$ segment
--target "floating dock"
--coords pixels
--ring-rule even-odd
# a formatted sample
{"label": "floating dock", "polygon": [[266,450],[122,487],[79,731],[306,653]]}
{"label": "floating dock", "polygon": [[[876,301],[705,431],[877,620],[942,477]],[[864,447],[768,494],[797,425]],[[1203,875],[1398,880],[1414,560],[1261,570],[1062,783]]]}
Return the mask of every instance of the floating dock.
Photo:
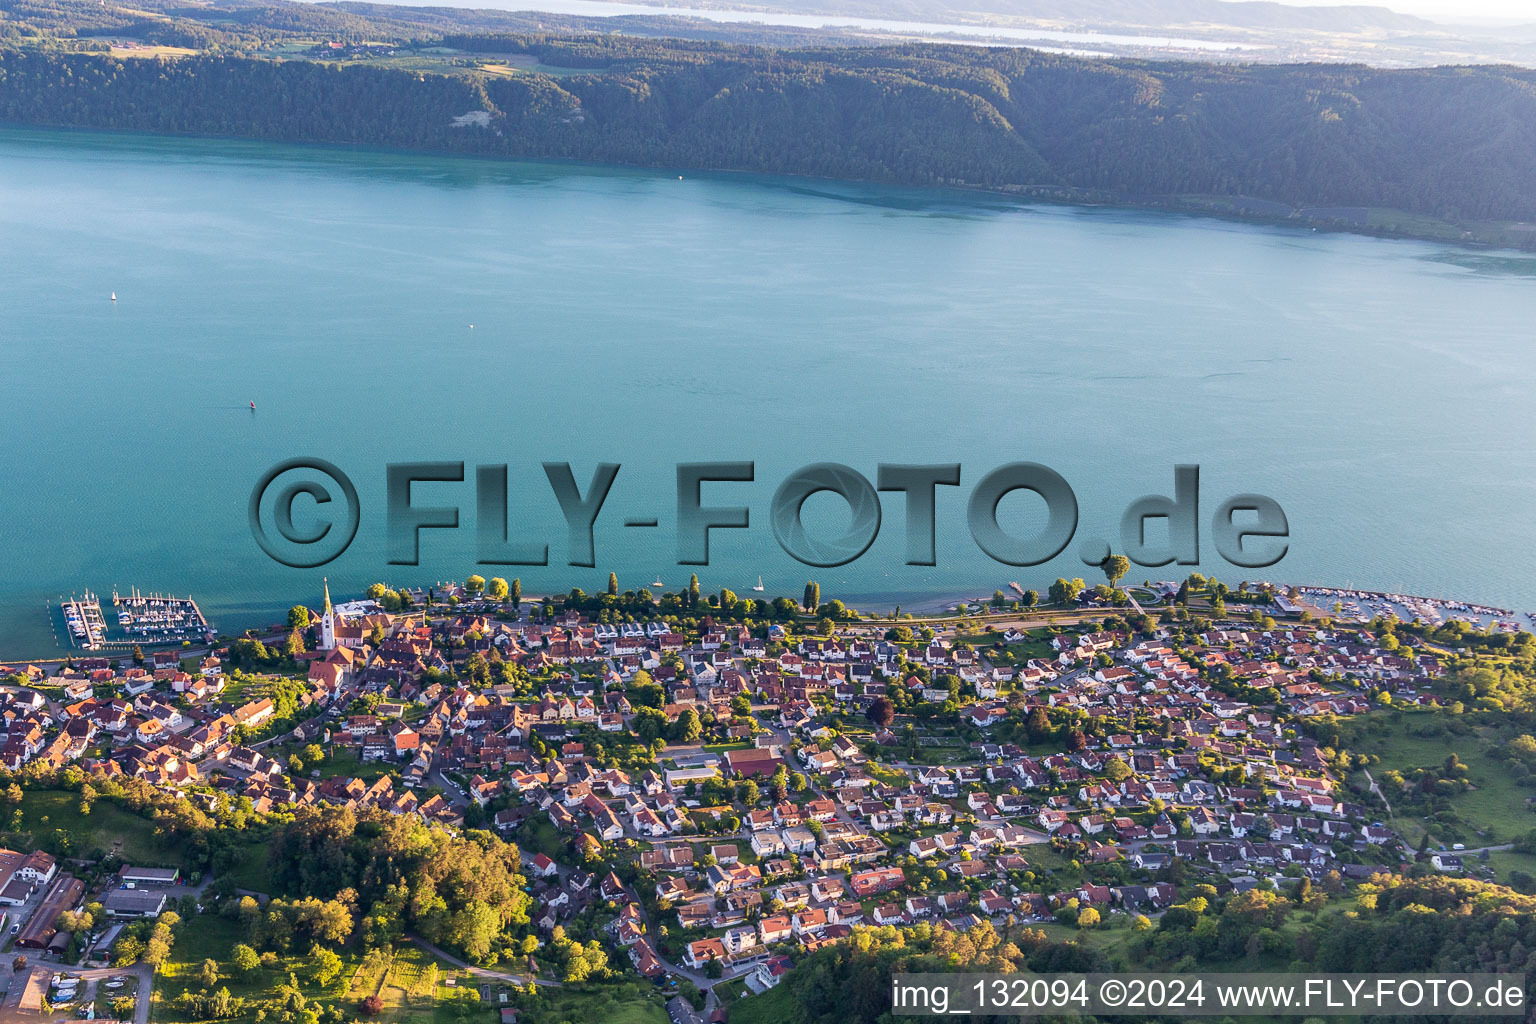
{"label": "floating dock", "polygon": [[71,594],[67,600],[61,599],[61,610],[67,635],[72,645],[85,650],[97,650],[103,645],[106,635],[106,624],[102,615],[99,598],[88,590],[81,598]]}
{"label": "floating dock", "polygon": [[160,644],[194,641],[200,642],[211,641],[216,634],[191,596],[181,597],[156,593],[145,594],[134,588],[125,596],[113,589],[112,603],[117,612],[118,624],[124,637],[121,641],[114,637],[108,643]]}

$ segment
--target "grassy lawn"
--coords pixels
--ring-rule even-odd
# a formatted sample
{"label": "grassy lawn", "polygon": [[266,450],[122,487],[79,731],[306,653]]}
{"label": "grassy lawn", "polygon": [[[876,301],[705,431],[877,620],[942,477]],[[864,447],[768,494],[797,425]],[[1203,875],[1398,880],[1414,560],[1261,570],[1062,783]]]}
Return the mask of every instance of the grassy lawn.
{"label": "grassy lawn", "polygon": [[537,998],[531,1001],[522,995],[515,995],[513,999],[522,1019],[532,1024],[559,1024],[566,1021],[583,1024],[668,1024],[668,1017],[664,1007],[665,998],[656,987],[644,982],[632,982],[620,985],[582,986],[558,988],[541,987]]}
{"label": "grassy lawn", "polygon": [[719,983],[713,988],[719,1001],[727,1006],[746,995],[748,991],[744,979],[739,978]]}
{"label": "grassy lawn", "polygon": [[[259,996],[280,977],[277,971],[258,970],[249,978],[236,976],[230,971],[231,948],[249,937],[241,924],[212,914],[203,914],[183,921],[176,931],[176,936],[169,959],[162,965],[154,987],[150,1014],[153,1021],[188,1022],[197,1018],[178,1003],[184,992],[202,993],[203,985],[197,974],[204,959],[212,958],[221,964],[218,985],[228,987],[233,997]],[[253,1020],[254,1013],[236,1019]]]}
{"label": "grassy lawn", "polygon": [[515,841],[520,850],[530,855],[542,853],[554,860],[565,850],[565,842],[559,832],[546,816],[528,818],[518,829],[515,836]]}
{"label": "grassy lawn", "polygon": [[81,814],[78,793],[62,790],[29,790],[24,793],[20,826],[3,834],[5,842],[29,849],[38,846],[56,850],[56,844],[49,842],[56,829],[69,835],[69,853],[78,856],[88,855],[95,848],[140,866],[181,866],[183,862],[179,849],[161,844],[154,832],[154,824],[149,820],[121,809],[106,799],[98,799],[93,803],[89,814]]}
{"label": "grassy lawn", "polygon": [[787,989],[782,984],[759,995],[751,996],[731,1004],[727,1008],[728,1024],[782,1024],[782,1022],[796,1019],[797,1008]]}
{"label": "grassy lawn", "polygon": [[351,1008],[369,995],[378,995],[383,1001],[383,1009],[378,1019],[393,1024],[452,1024],[459,1021],[479,1022],[492,1020],[493,1008],[480,1002],[475,978],[438,962],[416,946],[401,946],[396,948],[392,959],[376,964],[363,963],[349,975],[347,990],[340,1003]]}
{"label": "grassy lawn", "polygon": [[[324,760],[316,764],[306,764],[301,774],[304,778],[313,778],[312,773],[318,769],[320,780],[338,777],[351,778],[356,777],[371,782],[390,773],[391,764],[383,762],[362,763],[356,750],[350,747],[332,746]],[[286,766],[289,756],[299,752],[308,744],[286,743],[268,749],[264,752]]]}
{"label": "grassy lawn", "polygon": [[[1451,804],[1468,826],[1487,835],[1468,835],[1467,846],[1506,842],[1536,827],[1536,821],[1524,803],[1532,791],[1522,788],[1505,768],[1504,759],[1496,753],[1497,739],[1485,729],[1474,728],[1466,735],[1434,728],[1446,719],[1423,712],[1375,714],[1340,724],[1346,749],[1378,756],[1381,763],[1370,767],[1378,781],[1385,770],[1396,769],[1405,773],[1415,768],[1441,765],[1452,751],[1468,768],[1467,778],[1474,788],[1451,798]],[[1410,843],[1416,844],[1425,831],[1422,818],[1394,806],[1397,826]],[[1418,734],[1432,729],[1434,734]],[[1388,800],[1393,796],[1388,786]]]}
{"label": "grassy lawn", "polygon": [[[212,913],[191,918],[179,926],[171,954],[156,982],[151,1012],[152,1021],[174,1024],[191,1024],[199,1018],[179,1002],[183,993],[201,993],[205,989],[198,973],[205,957],[219,962],[218,987],[227,987],[232,996],[253,1001],[234,1020],[254,1024],[258,1007],[253,1003],[266,997],[292,974],[306,997],[323,1004],[338,1004],[351,1015],[365,996],[378,994],[385,1004],[377,1020],[392,1024],[490,1024],[494,1019],[493,1007],[480,1003],[477,987],[467,975],[448,964],[441,964],[416,946],[403,945],[394,949],[392,957],[363,958],[357,951],[344,950],[342,975],[325,988],[316,984],[307,977],[308,956],[304,952],[278,958],[277,963],[242,977],[231,969],[232,948],[248,938],[243,925]],[[451,977],[457,984],[446,984]]]}

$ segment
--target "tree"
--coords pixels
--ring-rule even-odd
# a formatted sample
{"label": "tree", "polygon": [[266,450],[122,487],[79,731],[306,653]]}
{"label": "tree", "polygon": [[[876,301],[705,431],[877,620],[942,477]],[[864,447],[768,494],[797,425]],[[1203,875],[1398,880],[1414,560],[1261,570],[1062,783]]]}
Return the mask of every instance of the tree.
{"label": "tree", "polygon": [[1116,586],[1118,582],[1129,571],[1131,563],[1126,556],[1111,554],[1104,562],[1101,567],[1111,588]]}
{"label": "tree", "polygon": [[675,741],[683,743],[692,743],[697,741],[702,734],[702,726],[697,712],[691,707],[685,709],[678,717],[673,726],[672,735]]}
{"label": "tree", "polygon": [[1080,578],[1071,579],[1059,578],[1050,586],[1048,595],[1052,603],[1063,605],[1075,602],[1085,588],[1085,582]]}
{"label": "tree", "polygon": [[818,582],[808,581],[805,586],[802,605],[806,612],[815,612],[820,604],[820,587]]}
{"label": "tree", "polygon": [[882,729],[888,728],[894,719],[895,713],[894,703],[887,697],[882,695],[874,699],[866,711],[866,718],[873,724]]}
{"label": "tree", "polygon": [[1025,591],[1023,596],[1022,603],[1025,608],[1034,608],[1039,602],[1040,594],[1035,590],[1031,589]]}
{"label": "tree", "polygon": [[365,1016],[370,1017],[376,1017],[382,1012],[384,1005],[382,998],[376,994],[364,997],[360,1002],[359,1007],[360,1012]]}
{"label": "tree", "polygon": [[645,744],[649,745],[661,737],[667,728],[668,724],[664,715],[656,709],[642,706],[636,712],[631,722],[631,727],[635,733]]}
{"label": "tree", "polygon": [[256,951],[250,946],[242,943],[234,946],[231,951],[232,958],[231,963],[234,971],[243,979],[248,979],[260,966],[260,958]]}
{"label": "tree", "polygon": [[484,577],[477,575],[470,575],[466,580],[464,586],[465,592],[472,597],[478,595],[484,590],[486,583]]}
{"label": "tree", "polygon": [[506,600],[509,590],[507,582],[504,578],[498,577],[494,577],[488,581],[486,589],[486,595],[491,599],[497,601],[502,601]]}
{"label": "tree", "polygon": [[510,594],[510,599],[514,609],[520,609],[522,597],[522,591],[520,578],[514,578],[511,585]]}
{"label": "tree", "polygon": [[310,976],[315,983],[322,987],[327,986],[340,975],[343,965],[341,957],[333,951],[318,944],[312,948],[308,965]]}
{"label": "tree", "polygon": [[1091,907],[1087,907],[1079,910],[1077,918],[1077,926],[1081,929],[1088,929],[1097,926],[1100,922],[1100,915],[1097,909]]}
{"label": "tree", "polygon": [[388,589],[381,581],[370,585],[365,592],[365,596],[370,600],[379,601],[383,598]]}
{"label": "tree", "polygon": [[610,572],[607,587],[607,593],[612,596],[617,596],[619,593],[619,588],[617,576],[615,572]]}
{"label": "tree", "polygon": [[296,605],[288,610],[287,622],[291,629],[304,629],[310,625],[310,613],[307,607],[300,605]]}
{"label": "tree", "polygon": [[700,587],[698,577],[696,573],[691,574],[687,595],[686,608],[693,609],[698,607],[700,600]]}
{"label": "tree", "polygon": [[208,958],[202,962],[199,971],[199,981],[205,989],[211,988],[219,979],[219,965],[215,960]]}
{"label": "tree", "polygon": [[305,651],[305,646],[302,634],[299,629],[295,628],[289,634],[284,645],[284,654],[291,659],[298,659]]}

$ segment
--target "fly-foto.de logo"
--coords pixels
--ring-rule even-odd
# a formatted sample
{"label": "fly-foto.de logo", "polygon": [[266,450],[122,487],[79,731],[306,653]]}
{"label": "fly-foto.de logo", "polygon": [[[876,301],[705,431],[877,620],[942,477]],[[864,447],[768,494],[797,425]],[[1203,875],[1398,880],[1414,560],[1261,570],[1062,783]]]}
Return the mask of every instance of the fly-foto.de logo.
{"label": "fly-foto.de logo", "polygon": [[[906,565],[935,566],[938,489],[961,487],[961,464],[878,464],[874,481],[851,466],[826,462],[805,466],[783,479],[772,493],[767,518],[778,545],[795,560],[815,568],[845,565],[864,555],[879,536],[882,520],[882,492],[903,503],[906,525],[904,558]],[[422,530],[460,530],[461,505],[418,502],[413,484],[464,484],[463,503],[473,507],[478,565],[549,565],[551,538],[525,536],[509,517],[509,472],[507,464],[478,464],[470,487],[463,461],[414,461],[385,465],[385,523],[389,564],[418,565]],[[252,487],[247,510],[251,534],[266,555],[294,568],[314,568],[338,558],[355,539],[363,513],[357,490],[345,471],[321,458],[294,458],[271,466]],[[977,480],[966,498],[965,522],[971,538],[981,551],[1003,565],[1032,566],[1050,561],[1068,548],[1079,530],[1078,497],[1062,475],[1038,462],[1012,462],[990,470]],[[675,518],[677,564],[709,565],[711,531],[752,528],[750,500],[761,499],[754,461],[677,463]],[[1118,548],[1135,564],[1147,567],[1199,564],[1202,521],[1199,465],[1175,466],[1173,495],[1142,495],[1125,506],[1119,522]],[[1241,492],[1217,503],[1206,525],[1218,555],[1234,566],[1259,569],[1277,564],[1288,551],[1290,527],[1280,503],[1264,495]],[[545,462],[542,469],[566,523],[566,564],[588,568],[597,565],[594,528],[622,470],[619,463],[600,463],[583,489],[568,462]],[[1032,532],[1009,531],[999,522],[998,507],[1007,495],[1029,491],[1045,502],[1045,520]],[[848,523],[835,532],[812,530],[803,514],[807,500],[820,492],[835,495],[848,506]],[[1095,537],[1081,541],[1076,552],[1085,565],[1099,566],[1111,555],[1111,541]],[[624,518],[624,527],[658,528],[658,515]],[[295,508],[303,509],[302,526],[295,520]]]}

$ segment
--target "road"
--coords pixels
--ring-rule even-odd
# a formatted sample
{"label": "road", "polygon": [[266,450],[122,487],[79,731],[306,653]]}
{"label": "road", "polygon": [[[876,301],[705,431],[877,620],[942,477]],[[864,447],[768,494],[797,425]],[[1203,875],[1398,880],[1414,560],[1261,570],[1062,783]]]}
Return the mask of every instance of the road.
{"label": "road", "polygon": [[531,981],[536,985],[552,987],[562,987],[562,983],[552,980],[531,977],[527,975],[496,971],[471,965],[415,935],[406,935],[407,940],[440,959],[474,975],[521,985],[527,984]]}

